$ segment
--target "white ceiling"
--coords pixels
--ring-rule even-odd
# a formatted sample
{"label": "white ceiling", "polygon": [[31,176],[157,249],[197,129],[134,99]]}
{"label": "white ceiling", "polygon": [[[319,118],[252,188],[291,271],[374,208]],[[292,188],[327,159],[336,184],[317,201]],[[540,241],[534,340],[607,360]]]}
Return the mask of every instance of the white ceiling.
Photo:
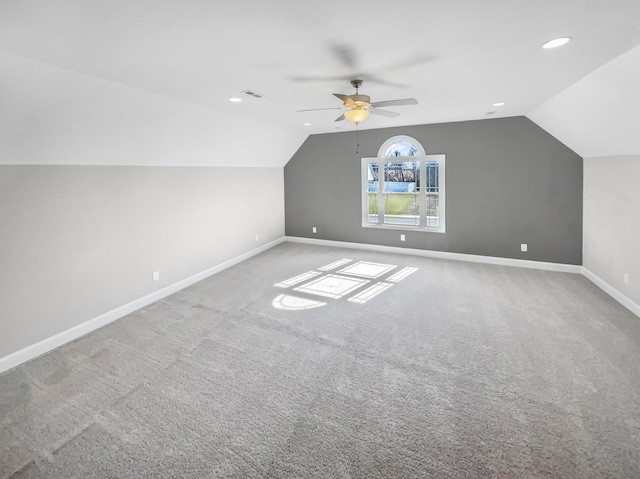
{"label": "white ceiling", "polygon": [[[640,44],[640,0],[493,0],[489,1],[381,0],[326,0],[319,2],[284,0],[92,0],[0,0],[0,51],[31,61],[127,86],[236,117],[258,120],[291,132],[297,138],[312,134],[354,129],[348,122],[335,123],[339,110],[298,113],[298,109],[340,107],[340,102],[331,93],[353,93],[348,80],[357,77],[365,81],[361,91],[376,101],[408,97],[418,98],[420,105],[390,108],[403,114],[395,119],[373,116],[359,127],[370,128],[512,116],[528,114],[609,62]],[[575,38],[566,47],[543,51],[541,43],[564,34]],[[260,100],[239,93],[247,88],[266,95]],[[230,96],[242,96],[245,100],[237,105],[227,101]],[[497,101],[508,102],[501,108],[491,107]],[[551,109],[541,116],[554,117]],[[629,90],[622,94],[639,95]]]}
{"label": "white ceiling", "polygon": [[570,145],[581,157],[598,157],[628,155],[640,155],[640,46],[606,64],[529,113],[529,118],[550,132],[566,145]]}

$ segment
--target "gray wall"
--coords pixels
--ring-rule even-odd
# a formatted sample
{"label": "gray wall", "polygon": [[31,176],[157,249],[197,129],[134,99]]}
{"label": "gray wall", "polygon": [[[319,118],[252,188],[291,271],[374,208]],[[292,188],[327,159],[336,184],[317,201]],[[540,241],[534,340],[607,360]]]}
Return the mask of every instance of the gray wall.
{"label": "gray wall", "polygon": [[[359,131],[359,153],[356,153],[357,137],[355,132],[336,133],[310,136],[285,166],[285,235],[352,242],[572,264],[582,264],[582,158],[525,117],[508,118]],[[446,233],[420,232],[406,232],[406,242],[400,242],[400,231],[365,228],[361,227],[361,157],[376,157],[382,142],[395,135],[409,135],[421,142],[428,154],[446,153]],[[528,253],[520,252],[520,243],[528,243]],[[318,227],[317,234],[312,233],[312,226]]]}
{"label": "gray wall", "polygon": [[[0,166],[0,358],[242,254],[268,242],[281,238],[284,232],[283,168],[80,166]],[[152,271],[160,271],[160,281],[152,282]]]}

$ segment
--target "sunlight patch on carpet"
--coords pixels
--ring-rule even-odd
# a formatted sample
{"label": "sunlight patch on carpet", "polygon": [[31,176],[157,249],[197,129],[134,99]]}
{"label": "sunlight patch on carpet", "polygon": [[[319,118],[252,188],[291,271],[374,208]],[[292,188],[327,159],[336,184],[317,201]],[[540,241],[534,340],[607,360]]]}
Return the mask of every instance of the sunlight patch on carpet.
{"label": "sunlight patch on carpet", "polygon": [[273,299],[272,305],[277,309],[290,310],[303,310],[321,307],[327,304],[327,303],[306,298],[299,297],[286,294],[282,294]]}
{"label": "sunlight patch on carpet", "polygon": [[379,277],[389,272],[397,267],[396,265],[381,264],[362,261],[359,262],[342,269],[343,270],[337,271],[342,274],[347,274],[374,279]]}
{"label": "sunlight patch on carpet", "polygon": [[368,280],[347,277],[330,274],[298,287],[294,290],[331,298],[338,299],[349,294],[368,283]]}
{"label": "sunlight patch on carpet", "polygon": [[305,273],[276,284],[273,286],[284,288],[288,288],[297,284],[301,283],[310,279],[318,276],[323,273],[311,271],[306,273]]}
{"label": "sunlight patch on carpet", "polygon": [[337,261],[319,268],[318,269],[322,271],[328,271],[332,270],[349,263],[353,261],[352,259],[343,258],[343,259]]}
{"label": "sunlight patch on carpet", "polygon": [[363,304],[367,302],[379,294],[385,291],[394,285],[387,283],[379,282],[349,298],[348,301]]}
{"label": "sunlight patch on carpet", "polygon": [[[405,267],[397,271],[398,265],[377,263],[366,261],[357,261],[347,258],[342,258],[331,263],[275,284],[279,288],[290,288],[303,295],[318,296],[335,300],[345,299],[351,303],[364,304],[386,291],[418,270],[414,267]],[[295,310],[311,309],[327,305],[329,303],[305,297],[282,294],[273,299],[273,306],[278,309]]]}
{"label": "sunlight patch on carpet", "polygon": [[406,267],[404,268],[388,278],[388,281],[394,282],[398,282],[404,279],[413,273],[418,270],[418,268],[412,267]]}

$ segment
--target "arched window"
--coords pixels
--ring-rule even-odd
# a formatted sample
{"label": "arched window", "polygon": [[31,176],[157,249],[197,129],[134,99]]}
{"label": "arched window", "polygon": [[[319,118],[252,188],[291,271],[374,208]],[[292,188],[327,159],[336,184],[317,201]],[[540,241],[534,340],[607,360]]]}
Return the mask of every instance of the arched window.
{"label": "arched window", "polygon": [[363,158],[362,163],[363,226],[399,229],[445,232],[445,215],[444,176],[445,154],[427,154],[423,146],[414,138],[406,136],[395,136],[382,143],[376,158]]}
{"label": "arched window", "polygon": [[421,145],[411,138],[407,137],[394,137],[383,144],[379,152],[379,157],[386,157],[384,158],[393,157],[418,156],[424,156],[424,151],[419,151],[419,147],[422,150]]}

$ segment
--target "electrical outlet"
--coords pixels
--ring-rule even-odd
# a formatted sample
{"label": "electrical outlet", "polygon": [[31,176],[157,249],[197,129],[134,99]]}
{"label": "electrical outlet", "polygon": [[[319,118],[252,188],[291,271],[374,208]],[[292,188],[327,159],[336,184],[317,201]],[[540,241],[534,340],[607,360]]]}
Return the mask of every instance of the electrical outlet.
{"label": "electrical outlet", "polygon": [[315,233],[317,233],[317,229],[314,225],[312,228],[312,232]]}
{"label": "electrical outlet", "polygon": [[255,235],[255,241],[258,242],[259,240],[259,235]]}
{"label": "electrical outlet", "polygon": [[624,284],[628,285],[629,283],[629,275],[628,273],[624,273],[623,278]]}
{"label": "electrical outlet", "polygon": [[159,271],[155,271],[154,273],[153,271],[153,280],[154,282],[159,280],[160,276],[160,275]]}
{"label": "electrical outlet", "polygon": [[521,244],[521,251],[523,252],[527,252],[528,250],[528,245],[526,244]]}
{"label": "electrical outlet", "polygon": [[403,234],[400,235],[400,240],[403,241],[405,241],[405,235]]}

